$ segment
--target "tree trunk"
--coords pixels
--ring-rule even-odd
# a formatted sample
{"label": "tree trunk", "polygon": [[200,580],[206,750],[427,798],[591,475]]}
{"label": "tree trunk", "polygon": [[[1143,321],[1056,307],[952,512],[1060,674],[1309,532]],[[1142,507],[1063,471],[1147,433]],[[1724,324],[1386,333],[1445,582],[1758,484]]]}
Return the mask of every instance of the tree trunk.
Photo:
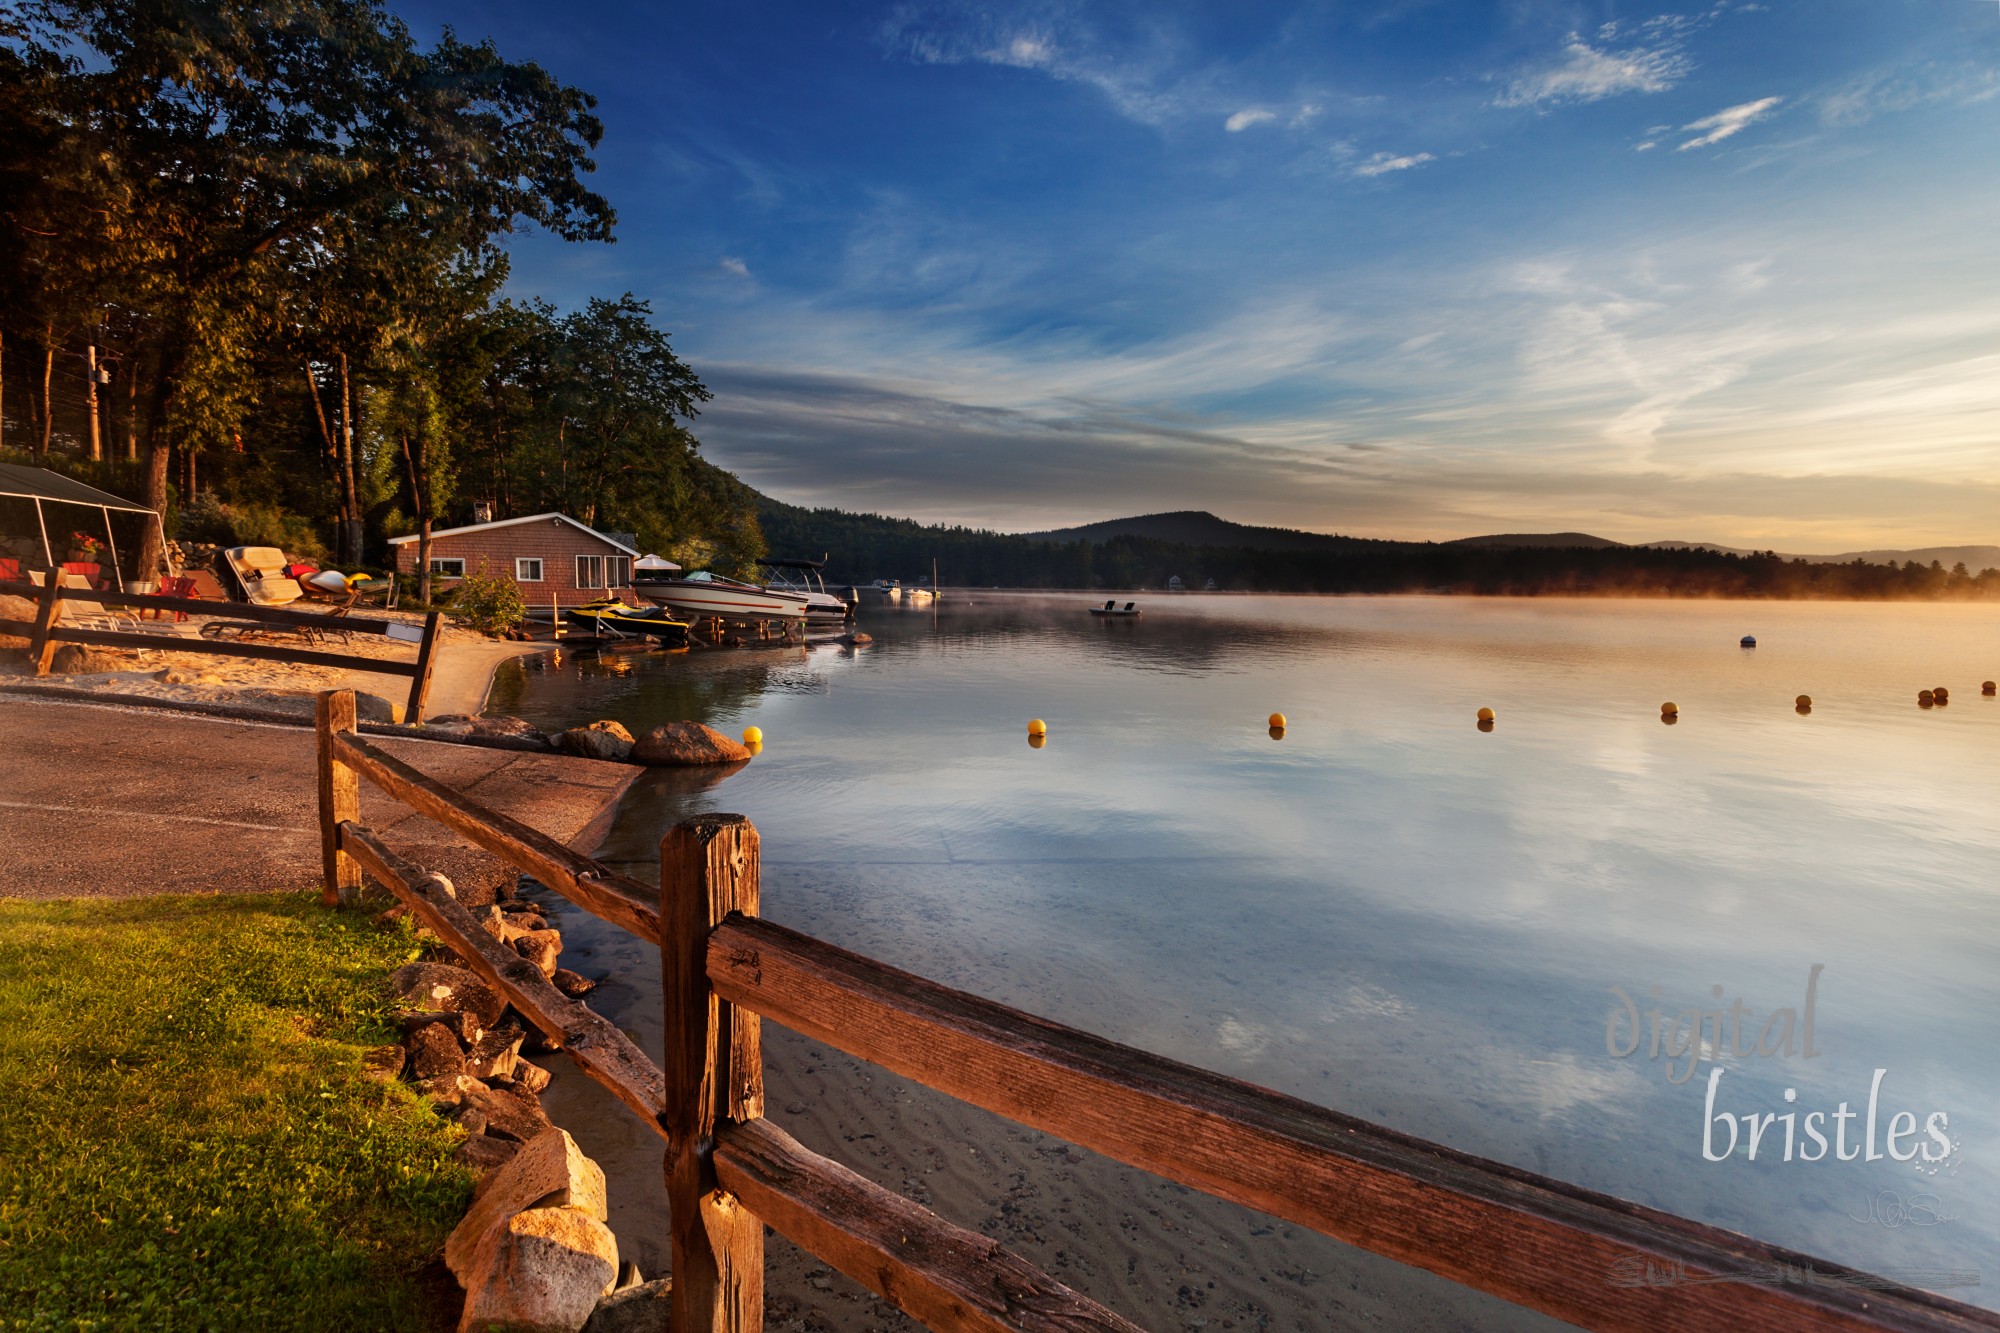
{"label": "tree trunk", "polygon": [[[149,431],[147,466],[146,505],[164,518],[167,503],[170,446],[154,431]],[[138,550],[134,558],[134,576],[142,580],[156,577],[164,564],[165,553],[160,543],[160,529],[158,525],[148,524],[143,527]]]}
{"label": "tree trunk", "polygon": [[336,558],[345,563],[346,557],[345,543],[349,517],[345,489],[341,484],[340,453],[325,410],[316,376],[309,358],[301,362],[314,407],[316,421],[330,470],[333,474],[336,490]]}
{"label": "tree trunk", "polygon": [[101,462],[103,456],[99,409],[97,345],[94,331],[87,352],[87,399],[89,426],[90,457],[93,462]]}
{"label": "tree trunk", "polygon": [[413,447],[410,435],[406,432],[401,434],[401,443],[419,527],[417,563],[419,601],[428,605],[431,599],[432,583],[430,551],[432,546],[432,519],[424,479],[424,465],[425,442],[420,436]]}
{"label": "tree trunk", "polygon": [[127,389],[125,424],[125,456],[127,462],[136,463],[139,458],[139,361],[136,353],[125,357],[125,365]]}
{"label": "tree trunk", "polygon": [[55,348],[53,323],[46,326],[44,346],[45,354],[41,391],[41,426],[38,453],[41,458],[46,458],[50,448],[52,429],[52,412],[51,383]]}
{"label": "tree trunk", "polygon": [[341,424],[339,442],[339,463],[345,519],[340,544],[343,561],[351,566],[360,564],[363,559],[363,519],[359,503],[353,435],[353,402],[347,353],[343,351],[338,354],[341,392]]}

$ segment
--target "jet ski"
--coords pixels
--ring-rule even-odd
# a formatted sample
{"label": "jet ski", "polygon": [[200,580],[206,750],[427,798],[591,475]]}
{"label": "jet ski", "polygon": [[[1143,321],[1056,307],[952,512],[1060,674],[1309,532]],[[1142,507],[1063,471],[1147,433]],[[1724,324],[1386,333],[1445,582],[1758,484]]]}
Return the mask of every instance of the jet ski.
{"label": "jet ski", "polygon": [[600,599],[565,610],[565,618],[573,626],[603,637],[616,638],[642,636],[677,644],[685,641],[688,629],[686,622],[673,619],[665,609],[658,606],[634,607],[615,599]]}

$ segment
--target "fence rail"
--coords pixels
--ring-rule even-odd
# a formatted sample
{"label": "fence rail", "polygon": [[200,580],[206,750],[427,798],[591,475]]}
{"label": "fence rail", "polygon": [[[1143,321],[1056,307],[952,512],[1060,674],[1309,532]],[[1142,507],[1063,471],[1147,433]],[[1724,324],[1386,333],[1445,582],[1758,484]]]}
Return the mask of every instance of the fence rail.
{"label": "fence rail", "polygon": [[[1590,1330],[1687,1332],[1734,1326],[1771,1330],[1910,1330],[2000,1333],[2000,1314],[1446,1147],[1008,1008],[849,952],[758,917],[758,834],[740,815],[707,815],[678,824],[662,841],[658,910],[645,915],[639,886],[423,777],[352,734],[352,708],[330,692],[320,706],[323,815],[330,899],[351,891],[362,868],[391,890],[595,1079],[654,1126],[665,1141],[676,1333],[749,1333],[762,1328],[763,1227],[766,1223],[935,1330],[993,1333],[1135,1333],[1137,1326],[1042,1273],[1015,1254],[805,1149],[764,1118],[761,1022],[764,1017],[961,1099],[1190,1187],[1282,1218]],[[448,882],[401,861],[363,828],[341,775],[370,781],[528,872],[588,910],[660,943],[667,1041],[663,1066],[655,1067],[606,1021],[554,991],[535,968],[493,940],[451,896]]]}
{"label": "fence rail", "polygon": [[[56,648],[63,644],[182,652],[317,665],[410,678],[403,720],[414,724],[423,722],[441,624],[440,613],[429,612],[420,628],[398,620],[289,610],[281,608],[65,586],[61,569],[43,571],[43,582],[0,581],[0,593],[25,597],[36,602],[37,614],[33,622],[0,619],[0,632],[27,636],[30,663],[36,676],[48,676]],[[60,608],[65,601],[166,612],[189,612],[280,629],[377,636],[417,644],[414,660],[385,659],[281,644],[265,644],[163,633],[90,628],[62,623]]]}

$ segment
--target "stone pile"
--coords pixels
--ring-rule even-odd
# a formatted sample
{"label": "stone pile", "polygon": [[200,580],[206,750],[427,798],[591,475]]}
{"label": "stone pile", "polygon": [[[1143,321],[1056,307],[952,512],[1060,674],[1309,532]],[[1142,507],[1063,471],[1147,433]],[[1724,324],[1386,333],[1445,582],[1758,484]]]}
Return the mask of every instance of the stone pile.
{"label": "stone pile", "polygon": [[503,716],[472,717],[454,715],[435,718],[428,724],[432,729],[524,749],[558,752],[582,757],[660,767],[684,767],[741,763],[752,758],[747,747],[717,730],[692,721],[673,722],[654,727],[637,738],[621,723],[605,719],[550,735],[521,720]]}
{"label": "stone pile", "polygon": [[[469,1135],[454,1155],[466,1165],[484,1171],[508,1163],[525,1144],[552,1128],[538,1101],[551,1078],[548,1071],[525,1057],[558,1049],[477,974],[451,961],[434,960],[409,963],[391,975],[390,986],[408,1008],[398,1019],[404,1033],[401,1043],[369,1053],[369,1066],[380,1078],[408,1077],[439,1112],[462,1126]],[[479,922],[490,935],[536,965],[558,990],[575,1000],[590,992],[596,983],[560,965],[562,939],[533,904],[517,898],[493,904]]]}

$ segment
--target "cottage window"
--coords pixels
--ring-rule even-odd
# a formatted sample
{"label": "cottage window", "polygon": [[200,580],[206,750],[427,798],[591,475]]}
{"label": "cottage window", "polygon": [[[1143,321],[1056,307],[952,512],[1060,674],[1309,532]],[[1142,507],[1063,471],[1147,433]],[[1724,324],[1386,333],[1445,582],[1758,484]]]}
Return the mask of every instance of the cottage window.
{"label": "cottage window", "polygon": [[516,558],[515,563],[515,577],[517,582],[529,582],[538,583],[543,581],[543,560],[539,558]]}
{"label": "cottage window", "polygon": [[463,578],[465,574],[465,562],[463,558],[434,558],[430,562],[430,572],[434,575],[453,578]]}
{"label": "cottage window", "polygon": [[607,556],[607,587],[626,587],[631,585],[631,557],[625,556]]}
{"label": "cottage window", "polygon": [[603,557],[578,555],[575,559],[576,565],[576,587],[580,589],[596,589],[604,587]]}

